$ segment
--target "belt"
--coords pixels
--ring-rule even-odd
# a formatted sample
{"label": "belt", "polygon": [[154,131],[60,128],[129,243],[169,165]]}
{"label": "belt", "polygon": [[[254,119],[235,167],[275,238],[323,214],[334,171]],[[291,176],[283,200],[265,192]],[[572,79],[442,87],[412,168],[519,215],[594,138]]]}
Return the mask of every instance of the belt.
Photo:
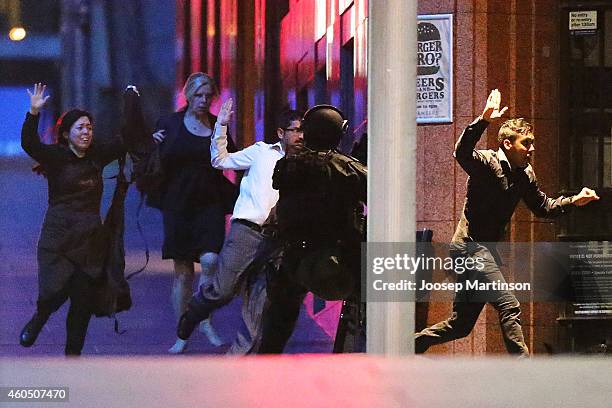
{"label": "belt", "polygon": [[234,219],[231,221],[245,226],[257,232],[262,232],[262,227],[256,223],[245,219]]}

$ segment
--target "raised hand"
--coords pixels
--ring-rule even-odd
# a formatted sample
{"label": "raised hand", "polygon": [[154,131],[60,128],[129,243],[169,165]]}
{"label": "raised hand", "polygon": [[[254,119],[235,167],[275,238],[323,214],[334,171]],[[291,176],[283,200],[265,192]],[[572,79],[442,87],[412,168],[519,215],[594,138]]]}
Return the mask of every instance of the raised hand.
{"label": "raised hand", "polygon": [[50,97],[49,95],[45,96],[44,95],[47,86],[37,82],[34,86],[34,91],[32,92],[28,89],[27,91],[30,98],[30,114],[37,115]]}
{"label": "raised hand", "polygon": [[229,122],[233,113],[232,109],[233,101],[230,97],[229,99],[224,102],[221,107],[217,117],[217,121],[222,125],[226,127]]}
{"label": "raised hand", "polygon": [[507,106],[500,110],[501,95],[498,89],[493,89],[488,97],[486,105],[481,116],[483,120],[490,121],[502,117],[508,108]]}
{"label": "raised hand", "polygon": [[587,204],[592,201],[599,200],[600,198],[595,191],[584,186],[580,193],[574,196],[572,202],[575,206],[583,206]]}

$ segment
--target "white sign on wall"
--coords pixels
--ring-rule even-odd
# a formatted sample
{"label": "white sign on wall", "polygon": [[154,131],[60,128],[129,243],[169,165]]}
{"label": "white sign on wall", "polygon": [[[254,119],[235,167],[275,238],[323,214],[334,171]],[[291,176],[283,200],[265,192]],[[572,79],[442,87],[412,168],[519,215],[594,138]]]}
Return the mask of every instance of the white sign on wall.
{"label": "white sign on wall", "polygon": [[582,30],[597,30],[597,11],[569,11],[569,31]]}
{"label": "white sign on wall", "polygon": [[441,14],[439,15],[426,15],[418,16],[417,37],[417,98],[416,102],[417,112],[417,123],[451,123],[453,119],[453,88],[452,84],[453,74],[453,14]]}

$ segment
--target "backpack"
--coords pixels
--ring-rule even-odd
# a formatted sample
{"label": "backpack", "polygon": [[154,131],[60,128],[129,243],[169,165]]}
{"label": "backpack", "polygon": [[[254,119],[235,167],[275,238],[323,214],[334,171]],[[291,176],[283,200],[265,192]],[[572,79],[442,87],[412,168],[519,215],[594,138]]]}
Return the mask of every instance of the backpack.
{"label": "backpack", "polygon": [[344,299],[352,293],[358,285],[360,272],[359,263],[360,244],[363,238],[364,228],[363,203],[365,199],[366,179],[366,168],[354,159],[334,151],[323,152],[305,151],[295,156],[283,158],[277,164],[273,178],[273,187],[279,190],[279,199],[276,209],[280,239],[287,244],[285,255],[298,258],[299,262],[294,270],[288,272],[293,275],[293,279],[322,299],[331,300]]}
{"label": "backpack", "polygon": [[308,240],[324,244],[338,240],[349,241],[361,241],[364,230],[363,203],[365,199],[367,169],[355,159],[332,150],[326,152],[307,150],[297,155],[283,158],[276,165],[273,177],[273,187],[279,191],[279,199],[276,209],[280,235],[284,240],[295,241]]}

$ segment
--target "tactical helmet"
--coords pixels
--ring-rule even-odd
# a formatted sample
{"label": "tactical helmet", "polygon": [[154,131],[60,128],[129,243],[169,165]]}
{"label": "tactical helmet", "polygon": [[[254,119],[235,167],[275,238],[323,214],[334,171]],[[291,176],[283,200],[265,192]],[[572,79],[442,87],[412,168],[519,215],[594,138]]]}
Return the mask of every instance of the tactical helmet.
{"label": "tactical helmet", "polygon": [[307,111],[304,115],[302,123],[302,127],[304,130],[304,141],[307,148],[314,150],[326,150],[336,148],[348,126],[348,123],[341,111],[337,108],[331,105],[316,105]]}

